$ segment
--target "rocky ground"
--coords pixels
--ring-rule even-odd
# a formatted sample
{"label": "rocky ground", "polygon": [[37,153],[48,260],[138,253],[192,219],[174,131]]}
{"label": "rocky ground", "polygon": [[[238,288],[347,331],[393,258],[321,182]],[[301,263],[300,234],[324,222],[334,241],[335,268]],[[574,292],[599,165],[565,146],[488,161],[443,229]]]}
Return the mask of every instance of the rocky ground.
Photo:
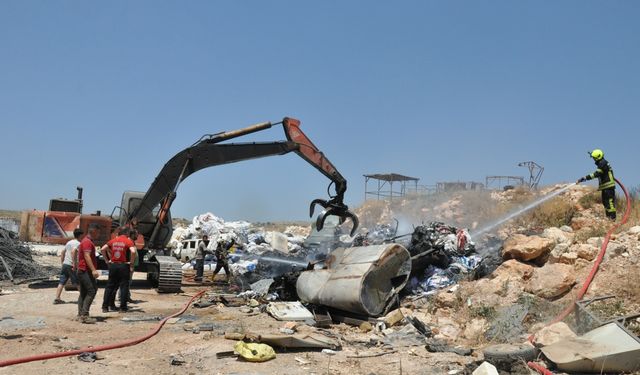
{"label": "rocky ground", "polygon": [[[340,341],[343,349],[332,355],[316,351],[279,351],[275,359],[264,363],[251,363],[232,358],[217,359],[215,353],[232,350],[234,342],[223,337],[226,332],[277,334],[284,325],[256,307],[215,305],[204,308],[190,308],[183,319],[168,325],[156,336],[136,346],[98,353],[101,359],[90,364],[71,357],[0,368],[0,374],[63,371],[70,373],[157,373],[284,374],[470,374],[483,360],[482,348],[494,343],[522,343],[571,302],[590,270],[609,224],[593,190],[580,185],[508,224],[489,237],[505,242],[490,255],[505,261],[487,276],[476,280],[465,280],[428,297],[405,296],[399,312],[424,322],[434,334],[430,342],[443,344],[432,353],[426,349],[424,337],[418,336],[405,319],[382,331],[373,326],[333,325],[327,332],[302,324],[297,327],[298,332],[323,332]],[[94,325],[82,325],[72,320],[76,310],[77,292],[64,292],[65,305],[52,305],[56,282],[16,286],[3,284],[0,299],[0,342],[2,349],[0,360],[38,353],[57,352],[89,345],[105,344],[146,334],[157,321],[126,322],[121,318],[166,316],[176,311],[203,286],[187,286],[181,294],[159,295],[142,280],[134,282],[133,298],[141,301],[130,314],[98,313],[104,285],[100,289],[92,312],[101,321]],[[417,202],[368,203],[358,210],[364,225],[370,227],[398,216],[411,223],[442,220],[455,225],[476,228],[537,197],[535,193],[516,191],[495,193],[455,194]],[[640,311],[640,216],[635,208],[631,220],[616,233],[586,298],[610,295],[616,296],[593,305],[593,310],[604,318]],[[211,293],[231,293],[236,291],[219,285],[204,287]],[[56,264],[56,256],[47,255],[36,258],[43,264]],[[194,333],[194,328],[204,325],[212,329]],[[523,366],[511,373],[529,373]],[[566,324],[575,330],[574,321],[569,317]],[[639,326],[634,323],[629,328],[640,334]]]}

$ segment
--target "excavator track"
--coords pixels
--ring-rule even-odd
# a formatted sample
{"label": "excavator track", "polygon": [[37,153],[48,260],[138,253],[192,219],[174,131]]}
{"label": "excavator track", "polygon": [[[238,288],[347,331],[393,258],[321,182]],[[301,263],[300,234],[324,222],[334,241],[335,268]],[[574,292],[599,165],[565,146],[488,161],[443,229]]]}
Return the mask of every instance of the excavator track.
{"label": "excavator track", "polygon": [[159,266],[157,291],[160,293],[172,293],[181,291],[182,279],[182,265],[175,257],[167,256],[160,256],[156,255],[155,258],[157,261]]}

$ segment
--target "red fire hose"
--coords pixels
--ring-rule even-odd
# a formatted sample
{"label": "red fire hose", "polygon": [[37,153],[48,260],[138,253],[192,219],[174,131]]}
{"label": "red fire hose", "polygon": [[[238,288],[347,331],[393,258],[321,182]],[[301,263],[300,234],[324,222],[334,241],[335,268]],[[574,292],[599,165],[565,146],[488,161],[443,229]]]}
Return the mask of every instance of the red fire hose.
{"label": "red fire hose", "polygon": [[[615,181],[620,186],[624,193],[626,201],[625,211],[621,221],[613,225],[606,234],[600,250],[591,270],[582,287],[575,298],[570,305],[548,324],[549,325],[559,322],[566,318],[574,309],[577,301],[581,300],[586,293],[597,272],[606,252],[607,247],[613,232],[628,221],[631,210],[631,200],[628,192],[625,186],[616,178]],[[543,367],[532,362],[528,362],[528,366],[541,374],[548,375],[552,374],[551,372]],[[534,339],[533,333],[528,339],[532,344]]]}
{"label": "red fire hose", "polygon": [[184,313],[194,300],[204,294],[206,290],[202,290],[195,295],[183,306],[181,310],[173,314],[162,319],[155,328],[145,335],[140,337],[117,343],[92,347],[87,347],[79,349],[62,352],[40,354],[31,356],[0,361],[0,367],[8,366],[30,362],[76,355],[86,352],[94,352],[103,351],[126,347],[135,345],[147,340],[157,334],[165,324],[168,319],[178,316]]}

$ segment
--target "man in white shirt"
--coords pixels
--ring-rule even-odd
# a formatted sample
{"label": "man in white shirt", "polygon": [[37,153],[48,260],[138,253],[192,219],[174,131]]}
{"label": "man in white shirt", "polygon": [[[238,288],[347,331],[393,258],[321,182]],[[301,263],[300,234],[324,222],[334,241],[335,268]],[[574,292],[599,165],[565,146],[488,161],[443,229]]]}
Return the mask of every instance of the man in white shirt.
{"label": "man in white shirt", "polygon": [[74,239],[67,242],[63,250],[61,251],[60,256],[62,268],[61,268],[59,284],[56,293],[56,297],[53,303],[58,304],[65,303],[60,299],[62,290],[68,279],[70,279],[74,287],[78,286],[76,274],[77,260],[77,250],[80,243],[79,241],[82,237],[84,233],[82,229],[78,228],[73,231]]}

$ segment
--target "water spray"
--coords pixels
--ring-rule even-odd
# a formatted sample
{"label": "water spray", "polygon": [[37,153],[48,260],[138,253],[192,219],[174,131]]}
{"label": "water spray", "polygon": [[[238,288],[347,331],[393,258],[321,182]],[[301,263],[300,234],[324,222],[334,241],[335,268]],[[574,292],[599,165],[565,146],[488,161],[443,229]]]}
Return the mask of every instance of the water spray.
{"label": "water spray", "polygon": [[262,256],[258,258],[261,260],[272,262],[288,264],[294,266],[299,266],[305,268],[308,266],[308,262],[303,262],[303,261],[280,258],[266,256]]}
{"label": "water spray", "polygon": [[506,222],[511,220],[527,212],[545,202],[555,197],[573,187],[577,183],[572,183],[564,187],[546,195],[541,197],[525,206],[515,211],[510,213],[502,218],[490,224],[483,227],[477,231],[471,234],[471,237],[474,238],[480,235],[491,232],[498,227]]}

